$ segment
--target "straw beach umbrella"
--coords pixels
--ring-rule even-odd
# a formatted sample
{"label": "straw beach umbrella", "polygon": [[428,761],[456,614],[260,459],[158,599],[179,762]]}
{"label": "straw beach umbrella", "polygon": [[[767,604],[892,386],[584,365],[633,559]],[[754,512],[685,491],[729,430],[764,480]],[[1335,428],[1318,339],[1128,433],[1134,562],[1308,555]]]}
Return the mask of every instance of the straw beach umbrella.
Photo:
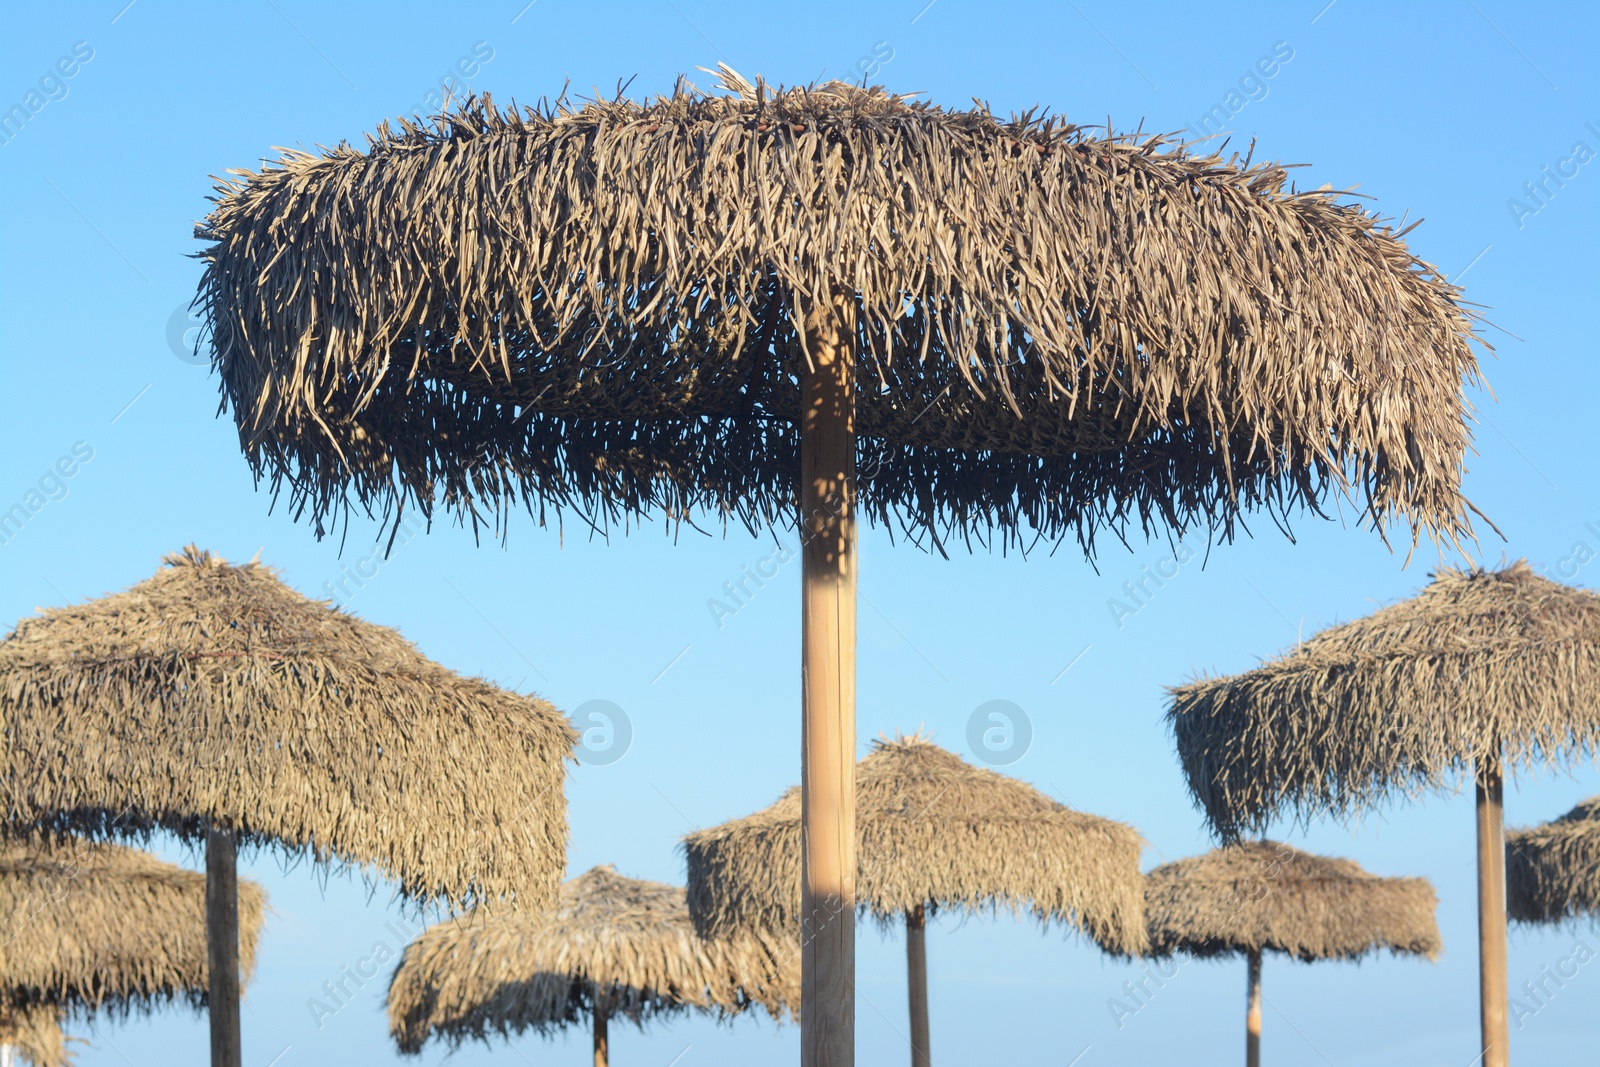
{"label": "straw beach umbrella", "polygon": [[1600,795],[1583,801],[1561,817],[1538,826],[1506,833],[1507,912],[1512,920],[1527,923],[1560,923],[1583,915],[1600,916]]}
{"label": "straw beach umbrella", "polygon": [[213,955],[211,1005],[213,1063],[238,1067],[236,855],[237,844],[273,846],[330,867],[359,866],[375,877],[393,879],[406,898],[456,903],[512,895],[533,907],[553,900],[565,856],[564,765],[576,739],[570,724],[550,705],[447,670],[422,656],[398,634],[305,598],[257,562],[236,567],[192,547],[168,558],[155,576],[121,593],[25,619],[0,644],[0,766],[11,821],[95,837],[141,835],[159,828],[206,847],[208,935]]}
{"label": "straw beach umbrella", "polygon": [[802,887],[809,907],[838,915],[804,942],[806,1065],[853,1063],[855,554],[857,509],[928,544],[1077,539],[1090,550],[1099,530],[1179,533],[1197,524],[1229,537],[1246,509],[1284,514],[1350,496],[1373,526],[1456,539],[1469,534],[1459,477],[1468,440],[1463,389],[1478,373],[1458,290],[1412,256],[1398,233],[1329,192],[1293,192],[1281,166],[1193,153],[1165,138],[1094,133],[1035,111],[1008,120],[839,83],[780,90],[722,67],[719,95],[680,82],[671,96],[499,111],[486,96],[427,125],[382,126],[366,146],[288,153],[276,165],[223,182],[200,236],[207,268],[198,294],[225,396],[253,469],[290,493],[323,532],[355,503],[399,522],[407,509],[448,508],[476,524],[525,506],[542,522],[570,510],[602,530],[643,517],[799,526],[802,543],[802,806],[807,829]]}
{"label": "straw beach umbrella", "polygon": [[34,1067],[68,1067],[73,1060],[66,1046],[67,1039],[62,1029],[63,1008],[52,1005],[15,1005],[0,1007],[0,1067],[16,1067],[19,1061]]}
{"label": "straw beach umbrella", "polygon": [[716,943],[700,939],[692,929],[683,888],[624,877],[601,865],[564,884],[556,908],[544,913],[520,911],[487,916],[472,913],[429,929],[407,947],[391,979],[388,1002],[391,1033],[404,1053],[417,1054],[429,1037],[442,1037],[454,1044],[495,1031],[507,1036],[532,1029],[547,1036],[588,1016],[593,1027],[595,1067],[605,1067],[609,1060],[608,1022],[619,1014],[642,1027],[647,1020],[693,1010],[733,1015],[757,1005],[777,1019],[799,1008],[795,945],[760,933]]}
{"label": "straw beach umbrella", "polygon": [[[0,989],[0,1044],[13,1046],[38,1067],[68,1062],[60,1022],[65,1011],[124,1015],[180,999],[200,1008],[209,991],[206,928],[206,877],[129,848],[74,839],[30,839],[0,841]],[[242,982],[252,973],[266,895],[258,885],[247,880],[239,883],[240,918],[236,958]]]}
{"label": "straw beach umbrella", "polygon": [[1395,954],[1436,958],[1441,942],[1435,918],[1437,899],[1431,884],[1423,878],[1381,878],[1365,871],[1352,861],[1313,855],[1274,841],[1229,844],[1209,853],[1160,866],[1147,876],[1145,898],[1151,955],[1168,956],[1180,952],[1202,959],[1241,954],[1248,960],[1247,1067],[1258,1067],[1260,1061],[1262,953],[1279,952],[1300,961],[1357,960],[1386,948]]}
{"label": "straw beach umbrella", "polygon": [[1600,751],[1600,595],[1546,580],[1521,561],[1499,570],[1440,570],[1423,593],[1358,620],[1329,628],[1281,657],[1234,677],[1202,680],[1174,688],[1169,716],[1189,788],[1215,829],[1226,839],[1262,830],[1280,813],[1356,815],[1387,798],[1449,788],[1469,769],[1476,780],[1481,1013],[1484,1067],[1506,1067],[1508,1051],[1503,776],[1507,769],[1569,766]]}
{"label": "straw beach umbrella", "polygon": [[[930,1061],[925,934],[926,914],[946,908],[976,913],[1002,906],[1075,927],[1113,955],[1136,955],[1144,950],[1143,883],[1138,866],[1142,838],[1125,824],[1071,810],[1020,781],[969,764],[919,735],[876,741],[855,774],[859,906],[883,925],[904,922],[906,929],[912,1065],[922,1067]],[[805,911],[801,899],[802,819],[799,791],[791,788],[776,803],[750,816],[687,835],[689,906],[699,929],[712,939],[769,930],[807,937],[834,917]]]}

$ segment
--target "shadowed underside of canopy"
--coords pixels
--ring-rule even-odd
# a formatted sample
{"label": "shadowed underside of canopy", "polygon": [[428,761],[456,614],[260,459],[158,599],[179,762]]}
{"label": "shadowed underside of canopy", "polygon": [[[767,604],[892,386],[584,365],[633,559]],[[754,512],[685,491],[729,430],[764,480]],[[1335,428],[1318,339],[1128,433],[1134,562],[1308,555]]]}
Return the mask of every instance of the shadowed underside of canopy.
{"label": "shadowed underside of canopy", "polygon": [[5,814],[11,821],[96,836],[166,829],[199,843],[213,824],[234,831],[242,841],[309,851],[318,863],[358,865],[396,881],[405,895],[460,900],[516,894],[533,904],[552,900],[564,863],[566,832],[564,777],[576,733],[553,706],[448,670],[423,656],[394,630],[365,622],[291,590],[270,568],[252,562],[238,567],[191,547],[128,591],[24,620],[0,644],[0,722],[7,742],[0,754]]}
{"label": "shadowed underside of canopy", "polygon": [[322,527],[354,499],[391,515],[443,505],[468,517],[524,504],[539,516],[570,507],[600,525],[656,510],[757,523],[795,521],[799,395],[807,312],[838,292],[854,305],[861,505],[869,517],[938,537],[1093,539],[1098,528],[1211,526],[1229,535],[1243,510],[1260,507],[1280,515],[1348,496],[1366,520],[1454,540],[1469,533],[1459,482],[1469,441],[1464,390],[1478,375],[1460,291],[1410,253],[1400,234],[1330,191],[1294,192],[1283,166],[1199,153],[1165,138],[1098,132],[1032,112],[1007,120],[838,83],[777,91],[723,69],[721,96],[680,83],[671,96],[499,111],[486,96],[427,125],[382,126],[365,146],[287,153],[273,166],[220,183],[216,206],[198,231],[207,267],[199,294],[224,395],[254,468],[286,486]]}
{"label": "shadowed underside of canopy", "polygon": [[1583,801],[1562,817],[1528,829],[1508,831],[1506,839],[1507,910],[1511,920],[1533,923],[1557,923],[1585,915],[1600,916],[1600,796]]}
{"label": "shadowed underside of canopy", "polygon": [[[1141,838],[1131,826],[1069,809],[1022,782],[970,764],[919,736],[878,741],[856,770],[857,892],[862,909],[889,924],[920,906],[978,911],[1001,906],[1080,929],[1108,952],[1132,956],[1144,950],[1142,881],[1138,868]],[[791,930],[800,921],[800,791],[792,789],[767,809],[685,837],[691,913],[707,936],[722,937],[749,930]]]}
{"label": "shadowed underside of canopy", "polygon": [[[114,845],[68,839],[0,842],[0,995],[0,1005],[70,1007],[121,1014],[179,999],[199,1008],[205,1004],[208,981],[204,875],[169,864],[143,852]],[[265,904],[265,892],[255,882],[239,881],[239,960],[245,981],[251,972]],[[44,1015],[29,1023],[43,1026]]]}
{"label": "shadowed underside of canopy", "polygon": [[1569,765],[1600,750],[1600,595],[1541,578],[1523,561],[1500,570],[1441,570],[1421,594],[1324,631],[1285,655],[1235,676],[1200,680],[1173,688],[1169,717],[1189,787],[1211,823],[1226,838],[1262,830],[1280,813],[1355,815],[1387,796],[1440,788],[1484,758],[1509,768]]}
{"label": "shadowed underside of canopy", "polygon": [[391,1031],[403,1052],[416,1054],[430,1037],[440,1037],[452,1044],[498,1032],[502,1037],[532,1029],[546,1036],[593,1013],[598,1002],[604,1015],[621,1014],[640,1026],[650,1018],[692,1010],[731,1015],[759,1005],[776,1019],[798,1010],[798,945],[757,933],[717,943],[698,938],[690,922],[683,888],[622,877],[603,865],[563,885],[558,906],[551,912],[472,913],[432,927],[407,947],[391,981],[388,1002]]}
{"label": "shadowed underside of canopy", "polygon": [[1435,958],[1442,946],[1435,916],[1437,897],[1429,881],[1421,878],[1384,878],[1369,874],[1352,861],[1311,855],[1281,843],[1264,841],[1235,844],[1156,868],[1147,876],[1146,909],[1152,954],[1165,956],[1178,952],[1204,957],[1277,951],[1303,961],[1354,960],[1387,948],[1394,953]]}

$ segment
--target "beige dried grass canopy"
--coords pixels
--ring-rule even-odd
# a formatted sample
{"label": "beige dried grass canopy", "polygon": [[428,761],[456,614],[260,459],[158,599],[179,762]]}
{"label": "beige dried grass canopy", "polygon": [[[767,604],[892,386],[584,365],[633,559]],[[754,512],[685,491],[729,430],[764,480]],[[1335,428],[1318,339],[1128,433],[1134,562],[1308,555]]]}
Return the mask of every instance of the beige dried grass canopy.
{"label": "beige dried grass canopy", "polygon": [[1274,950],[1302,961],[1355,960],[1382,950],[1434,959],[1442,945],[1435,917],[1437,897],[1430,883],[1424,878],[1385,878],[1368,873],[1351,860],[1316,856],[1278,842],[1260,841],[1230,844],[1205,854],[1156,867],[1147,877],[1145,904],[1152,955],[1165,956],[1180,952],[1203,958]]}
{"label": "beige dried grass canopy", "polygon": [[1032,110],[1007,120],[836,82],[787,90],[748,82],[724,66],[717,96],[680,81],[671,96],[499,111],[485,95],[427,125],[381,125],[365,146],[286,152],[272,166],[219,182],[216,205],[198,231],[207,268],[196,300],[209,322],[213,359],[248,458],[323,526],[355,500],[391,515],[442,504],[477,523],[486,509],[574,510],[598,525],[656,510],[760,523],[795,520],[799,372],[805,311],[838,290],[856,298],[860,499],[867,515],[919,535],[1093,540],[1097,528],[1209,525],[1230,535],[1241,511],[1262,506],[1279,516],[1349,496],[1367,521],[1455,540],[1470,533],[1459,486],[1468,439],[1464,390],[1478,375],[1462,293],[1409,251],[1399,232],[1326,190],[1295,192],[1282,165],[1202,153],[1166,137],[1093,131]]}
{"label": "beige dried grass canopy", "polygon": [[212,824],[231,829],[246,843],[308,852],[318,864],[355,865],[398,882],[404,895],[462,900],[516,894],[532,905],[552,900],[565,860],[564,760],[571,757],[576,732],[552,705],[449,670],[423,656],[399,634],[303,597],[260,563],[236,566],[191,547],[130,590],[23,620],[0,644],[0,719],[7,741],[0,757],[9,820],[94,836],[167,830],[198,843]]}
{"label": "beige dried grass canopy", "polygon": [[598,1000],[607,1015],[624,1015],[639,1026],[651,1018],[694,1010],[730,1015],[761,1006],[776,1020],[799,1008],[798,946],[757,932],[719,943],[702,940],[693,932],[683,888],[624,877],[603,865],[565,883],[556,909],[548,913],[504,912],[490,916],[472,912],[429,929],[407,947],[390,983],[388,1007],[391,1032],[404,1053],[417,1053],[431,1036],[456,1044],[496,1032],[504,1036],[531,1030],[547,1035],[592,1013]]}
{"label": "beige dried grass canopy", "polygon": [[[205,876],[128,847],[70,839],[0,840],[0,1006],[47,1005],[121,1014],[179,999],[197,1007],[205,1005],[208,969],[205,918]],[[252,972],[266,895],[257,883],[240,880],[239,959],[245,982]]]}
{"label": "beige dried grass canopy", "polygon": [[[1138,866],[1142,839],[1131,826],[1069,809],[1021,781],[970,764],[919,736],[876,741],[856,772],[857,896],[863,910],[887,925],[919,907],[977,912],[1003,907],[1081,930],[1107,952],[1132,956],[1144,950],[1143,885]],[[801,822],[799,789],[791,789],[765,810],[686,836],[690,908],[698,927],[709,937],[728,937],[747,930],[792,931],[801,921]]]}
{"label": "beige dried grass canopy", "polygon": [[1421,594],[1349,623],[1331,627],[1275,660],[1232,677],[1200,680],[1173,688],[1169,716],[1189,788],[1216,829],[1227,838],[1262,830],[1282,813],[1354,815],[1390,794],[1442,788],[1481,759],[1501,759],[1509,769],[1567,765],[1600,752],[1600,595],[1541,578],[1521,561],[1499,570],[1441,570]]}
{"label": "beige dried grass canopy", "polygon": [[1600,795],[1583,801],[1561,817],[1532,828],[1507,831],[1506,868],[1508,916],[1513,920],[1531,923],[1558,923],[1583,916],[1600,916]]}
{"label": "beige dried grass canopy", "polygon": [[54,1004],[0,1006],[0,1046],[8,1045],[15,1049],[30,1067],[69,1067],[73,1060],[67,1046],[67,1038],[62,1029],[63,1010]]}

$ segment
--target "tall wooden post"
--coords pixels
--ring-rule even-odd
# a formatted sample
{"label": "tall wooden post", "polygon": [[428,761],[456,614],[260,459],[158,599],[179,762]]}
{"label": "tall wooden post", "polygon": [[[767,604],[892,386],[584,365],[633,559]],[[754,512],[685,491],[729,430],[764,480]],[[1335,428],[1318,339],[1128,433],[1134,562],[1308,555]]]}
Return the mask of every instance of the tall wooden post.
{"label": "tall wooden post", "polygon": [[912,1067],[930,1067],[931,1063],[925,930],[926,920],[924,904],[918,904],[906,914],[909,1014]]}
{"label": "tall wooden post", "polygon": [[855,821],[854,817],[856,604],[855,599],[855,333],[853,296],[840,294],[814,308],[805,327],[810,366],[801,357],[800,490],[802,553],[802,907],[802,1067],[852,1067],[854,1048]]}
{"label": "tall wooden post", "polygon": [[206,856],[206,912],[208,955],[210,1045],[212,1067],[241,1067],[240,992],[238,894],[236,843],[232,831],[213,826],[208,830]]}
{"label": "tall wooden post", "polygon": [[1476,803],[1480,980],[1480,1013],[1483,1067],[1509,1067],[1506,891],[1505,876],[1505,843],[1503,825],[1503,782],[1499,758],[1497,754],[1479,759],[1476,778]]}
{"label": "tall wooden post", "polygon": [[1246,1046],[1247,1067],[1260,1067],[1260,1046],[1262,1022],[1261,977],[1262,958],[1259,949],[1248,953],[1247,1004],[1247,1023]]}
{"label": "tall wooden post", "polygon": [[597,992],[593,1007],[593,1067],[608,1067],[609,1061],[608,1030],[609,1002],[607,997]]}

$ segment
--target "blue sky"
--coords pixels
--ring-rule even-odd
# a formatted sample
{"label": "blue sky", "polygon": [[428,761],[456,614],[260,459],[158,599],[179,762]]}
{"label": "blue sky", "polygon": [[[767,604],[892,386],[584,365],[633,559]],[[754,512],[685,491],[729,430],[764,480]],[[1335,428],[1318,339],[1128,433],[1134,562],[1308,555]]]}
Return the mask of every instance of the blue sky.
{"label": "blue sky", "polygon": [[[207,6],[112,2],[18,6],[6,13],[0,107],[39,105],[0,145],[0,374],[0,510],[41,487],[44,504],[0,549],[0,620],[119,589],[150,574],[163,553],[193,541],[234,559],[257,553],[312,596],[370,553],[373,527],[322,543],[254,486],[207,372],[173,353],[199,273],[191,227],[206,211],[211,175],[254,164],[274,147],[356,141],[380,119],[420,107],[463,58],[473,88],[524,101],[634,78],[632,94],[667,91],[677,73],[718,62],[789,84],[875,67],[874,80],[957,107],[979,96],[1001,113],[1043,103],[1073,121],[1174,131],[1229,103],[1236,145],[1306,167],[1298,184],[1359,188],[1384,215],[1427,219],[1409,241],[1487,310],[1487,380],[1466,491],[1506,534],[1483,539],[1485,558],[1521,558],[1591,588],[1600,574],[1600,480],[1595,464],[1597,240],[1600,236],[1599,10],[1590,5],[1332,3],[1177,5],[955,1],[784,5],[665,0],[606,7],[563,0],[447,5],[336,5],[270,0]],[[1147,866],[1210,847],[1198,813],[1189,805],[1163,722],[1163,687],[1203,671],[1241,670],[1322,626],[1368,612],[1425,584],[1438,551],[1392,552],[1346,516],[1296,522],[1294,544],[1263,518],[1249,537],[1188,561],[1132,616],[1114,618],[1107,601],[1172,552],[1164,543],[1104,546],[1095,571],[1077,549],[937,558],[869,530],[862,543],[859,738],[926,727],[946,746],[969,754],[967,721],[985,701],[1010,700],[1029,716],[1033,741],[1009,771],[1081,809],[1131,822],[1147,836]],[[347,598],[351,611],[399,629],[442,663],[546,696],[567,711],[603,699],[625,710],[633,736],[623,758],[572,772],[570,870],[608,861],[632,876],[682,881],[681,834],[765,806],[798,777],[798,564],[790,564],[720,628],[706,602],[773,548],[740,532],[708,537],[651,524],[605,544],[519,520],[501,545],[447,524],[402,546]],[[1240,1053],[1243,963],[1188,963],[1119,1028],[1107,1003],[1138,973],[1073,938],[1005,918],[935,921],[929,935],[934,1055],[951,1064],[1229,1062]],[[1321,822],[1278,830],[1303,847],[1350,856],[1379,874],[1427,875],[1438,888],[1445,952],[1436,964],[1383,960],[1357,965],[1266,964],[1266,1050],[1275,1064],[1467,1066],[1477,1050],[1471,792],[1386,809],[1355,829]],[[383,973],[319,1028],[307,1000],[393,934],[391,893],[263,855],[245,865],[270,890],[274,907],[243,1013],[246,1063],[293,1067],[395,1058],[382,1018]],[[688,1020],[613,1037],[615,1063],[698,1067],[796,1058],[797,1028]],[[902,941],[864,928],[859,958],[859,1050],[865,1064],[906,1058]],[[1589,964],[1511,1037],[1521,1063],[1580,1062],[1600,1039],[1600,963]],[[202,1061],[205,1021],[175,1010],[147,1019],[82,1027],[84,1066]],[[1541,822],[1600,790],[1600,773],[1591,765],[1519,779],[1506,797],[1510,823]],[[1513,932],[1510,968],[1514,990],[1600,931]],[[583,1033],[462,1050],[459,1064],[582,1061]],[[1261,57],[1278,58],[1271,78],[1250,77]],[[77,448],[70,479],[46,476]],[[194,866],[198,858],[167,842],[167,856]]]}

